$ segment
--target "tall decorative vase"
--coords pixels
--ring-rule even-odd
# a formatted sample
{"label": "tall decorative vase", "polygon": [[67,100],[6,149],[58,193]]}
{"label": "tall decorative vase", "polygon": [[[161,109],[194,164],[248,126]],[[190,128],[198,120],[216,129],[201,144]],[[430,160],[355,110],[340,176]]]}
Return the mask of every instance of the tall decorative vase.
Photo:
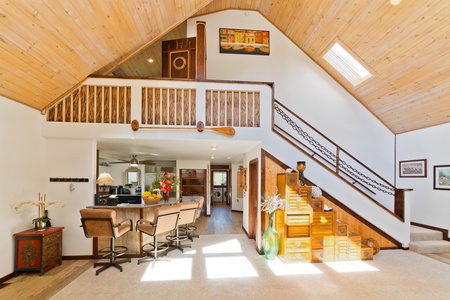
{"label": "tall decorative vase", "polygon": [[274,212],[270,212],[269,215],[269,223],[268,227],[264,233],[262,237],[262,249],[266,259],[269,260],[273,260],[277,257],[278,253],[279,245],[279,235],[275,229],[274,226]]}

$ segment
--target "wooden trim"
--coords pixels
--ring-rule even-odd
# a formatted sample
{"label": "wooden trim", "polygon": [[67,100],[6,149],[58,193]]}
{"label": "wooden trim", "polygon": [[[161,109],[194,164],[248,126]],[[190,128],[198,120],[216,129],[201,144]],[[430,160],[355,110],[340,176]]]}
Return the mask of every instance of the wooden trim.
{"label": "wooden trim", "polygon": [[196,70],[196,74],[195,78],[198,80],[206,80],[206,56],[207,58],[206,49],[207,49],[206,44],[206,22],[202,21],[197,21],[196,24],[196,64],[195,68]]}

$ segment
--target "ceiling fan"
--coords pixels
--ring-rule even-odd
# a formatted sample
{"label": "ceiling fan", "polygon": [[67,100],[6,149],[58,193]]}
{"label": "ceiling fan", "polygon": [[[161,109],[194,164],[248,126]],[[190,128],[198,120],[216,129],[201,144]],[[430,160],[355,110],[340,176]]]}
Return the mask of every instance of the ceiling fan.
{"label": "ceiling fan", "polygon": [[113,162],[108,162],[100,164],[103,166],[108,166],[112,164],[121,164],[126,163],[133,167],[133,166],[136,167],[140,164],[149,165],[155,165],[155,162],[152,160],[143,160],[139,161],[137,158],[137,155],[132,155],[132,157],[129,161]]}

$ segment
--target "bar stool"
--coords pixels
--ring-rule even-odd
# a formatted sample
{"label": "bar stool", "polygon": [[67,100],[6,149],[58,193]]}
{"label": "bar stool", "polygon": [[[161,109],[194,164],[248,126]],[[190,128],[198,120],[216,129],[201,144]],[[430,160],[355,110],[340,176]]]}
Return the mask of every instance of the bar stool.
{"label": "bar stool", "polygon": [[124,246],[115,246],[115,239],[120,237],[132,230],[132,223],[131,219],[126,219],[116,224],[116,211],[111,209],[81,209],[80,211],[82,227],[87,238],[100,237],[105,237],[110,238],[110,248],[104,248],[98,251],[100,253],[104,253],[101,257],[101,259],[105,258],[109,259],[109,262],[98,262],[94,263],[94,268],[98,266],[104,266],[96,271],[96,275],[108,268],[113,266],[122,272],[123,268],[119,265],[125,262],[131,262],[131,258],[126,258],[119,260],[117,258],[125,254],[128,249]]}
{"label": "bar stool", "polygon": [[179,249],[182,253],[184,248],[192,246],[188,244],[181,245],[181,242],[188,239],[187,234],[180,234],[179,227],[192,223],[195,219],[196,211],[199,203],[193,202],[183,202],[179,204],[180,206],[180,213],[177,227],[176,228],[176,235],[166,235],[166,239],[171,241],[172,244],[168,251],[171,251],[175,249]]}
{"label": "bar stool", "polygon": [[194,224],[201,215],[204,201],[204,197],[200,197],[202,198],[199,198],[198,205],[194,221],[190,224],[186,224],[185,227],[182,228],[187,238],[193,241],[193,238],[199,238],[199,235],[192,235],[191,232],[195,231],[197,228]]}
{"label": "bar stool", "polygon": [[136,227],[136,231],[144,233],[153,237],[153,242],[142,245],[142,251],[146,253],[145,257],[138,260],[138,266],[141,262],[154,261],[158,260],[162,255],[162,253],[167,251],[169,247],[169,244],[164,242],[158,242],[158,234],[171,231],[178,227],[177,226],[180,212],[180,205],[173,205],[169,206],[164,206],[156,207],[153,212],[153,218],[150,220],[141,219],[137,221]]}

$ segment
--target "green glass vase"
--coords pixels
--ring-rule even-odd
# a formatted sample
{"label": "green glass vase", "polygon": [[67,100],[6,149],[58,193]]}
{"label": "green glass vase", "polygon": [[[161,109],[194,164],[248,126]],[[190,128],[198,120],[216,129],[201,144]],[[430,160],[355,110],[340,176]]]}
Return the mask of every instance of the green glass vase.
{"label": "green glass vase", "polygon": [[274,212],[270,212],[272,213],[269,213],[269,223],[268,227],[264,233],[262,237],[262,249],[266,259],[269,260],[273,260],[277,257],[278,253],[279,245],[279,235],[275,229],[274,226]]}

